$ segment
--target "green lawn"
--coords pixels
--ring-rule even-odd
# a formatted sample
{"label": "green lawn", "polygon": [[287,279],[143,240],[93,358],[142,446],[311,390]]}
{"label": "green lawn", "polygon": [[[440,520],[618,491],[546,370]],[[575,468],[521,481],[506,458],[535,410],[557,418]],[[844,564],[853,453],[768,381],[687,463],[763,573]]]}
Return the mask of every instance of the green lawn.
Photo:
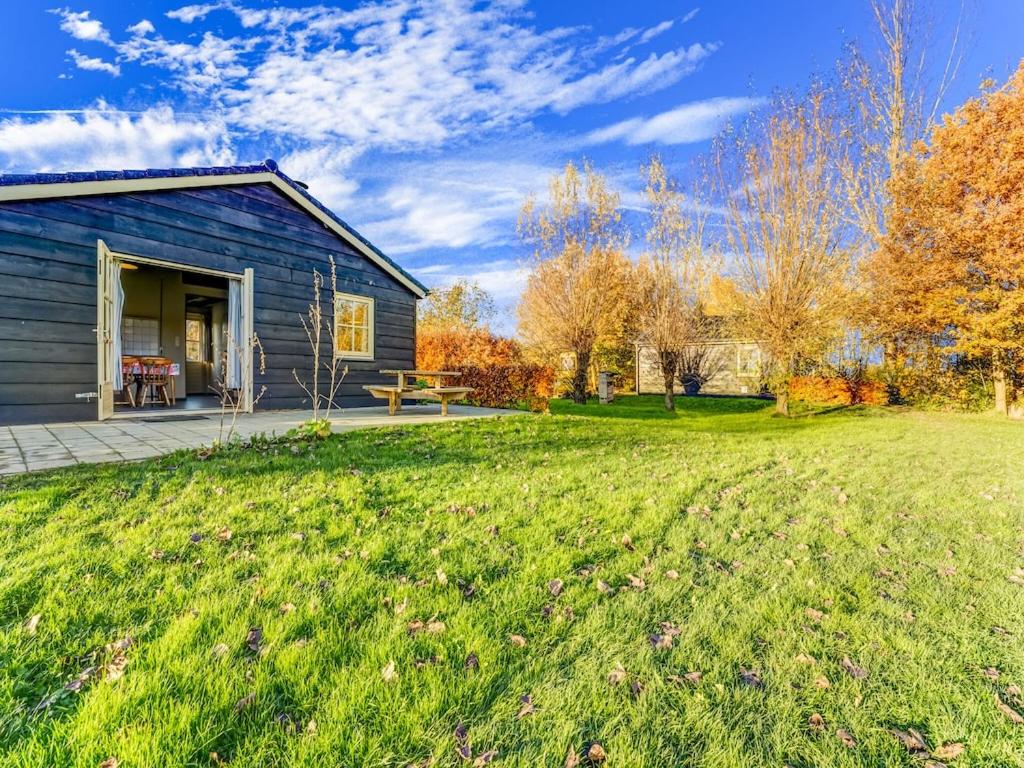
{"label": "green lawn", "polygon": [[90,467],[4,480],[0,486],[0,766],[18,766],[146,766],[467,766],[496,749],[493,766],[561,766],[599,742],[610,766],[923,766],[929,757],[890,732],[913,729],[949,766],[1024,766],[1024,693],[1024,426],[992,417],[849,409],[778,420],[763,401],[684,400],[674,416],[662,412],[657,398],[628,398],[613,407],[554,405],[555,414],[348,433],[318,444],[264,446],[201,458],[183,454],[137,465]]}

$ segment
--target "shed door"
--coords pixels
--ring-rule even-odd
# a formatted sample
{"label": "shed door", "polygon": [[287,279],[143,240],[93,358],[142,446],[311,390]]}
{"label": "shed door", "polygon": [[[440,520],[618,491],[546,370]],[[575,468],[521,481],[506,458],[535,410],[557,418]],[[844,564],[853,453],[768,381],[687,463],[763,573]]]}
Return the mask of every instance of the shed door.
{"label": "shed door", "polygon": [[99,239],[97,258],[97,329],[98,403],[98,420],[108,420],[114,414],[114,365],[120,362],[114,360],[113,334],[120,331],[114,328],[114,298],[115,282],[118,278],[118,264],[103,241]]}

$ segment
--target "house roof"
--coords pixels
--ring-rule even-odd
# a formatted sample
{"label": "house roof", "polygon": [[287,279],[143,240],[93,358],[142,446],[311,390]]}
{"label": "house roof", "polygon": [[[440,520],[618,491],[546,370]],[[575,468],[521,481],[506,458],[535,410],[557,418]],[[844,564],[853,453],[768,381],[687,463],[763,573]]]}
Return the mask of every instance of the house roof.
{"label": "house roof", "polygon": [[338,216],[312,196],[303,185],[287,176],[271,158],[257,164],[213,167],[23,174],[0,174],[0,202],[138,191],[174,189],[259,183],[269,183],[421,298],[427,295],[427,288]]}

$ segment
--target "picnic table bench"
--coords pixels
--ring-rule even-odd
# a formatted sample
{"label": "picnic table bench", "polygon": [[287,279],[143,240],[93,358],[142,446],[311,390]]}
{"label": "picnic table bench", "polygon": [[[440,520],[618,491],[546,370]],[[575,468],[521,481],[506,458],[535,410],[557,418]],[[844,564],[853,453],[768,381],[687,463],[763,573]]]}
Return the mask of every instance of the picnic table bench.
{"label": "picnic table bench", "polygon": [[[376,398],[388,400],[389,415],[394,415],[401,410],[401,400],[406,399],[429,399],[440,403],[442,416],[448,415],[448,402],[455,400],[462,400],[473,391],[473,387],[448,386],[446,380],[460,376],[461,372],[410,370],[381,370],[380,374],[397,376],[397,384],[378,384],[364,385],[363,388]],[[427,388],[414,387],[411,383],[420,378],[427,380]]]}

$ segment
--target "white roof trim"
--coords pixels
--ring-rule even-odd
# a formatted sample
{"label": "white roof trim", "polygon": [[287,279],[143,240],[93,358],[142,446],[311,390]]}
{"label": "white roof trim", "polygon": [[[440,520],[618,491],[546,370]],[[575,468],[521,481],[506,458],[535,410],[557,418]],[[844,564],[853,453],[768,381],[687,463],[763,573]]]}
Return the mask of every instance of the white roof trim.
{"label": "white roof trim", "polygon": [[28,184],[0,187],[0,202],[106,194],[237,185],[259,183],[269,183],[346,242],[420,298],[425,298],[426,292],[394,266],[320,209],[274,172],[264,172],[200,176],[188,176],[51,183],[45,184]]}

